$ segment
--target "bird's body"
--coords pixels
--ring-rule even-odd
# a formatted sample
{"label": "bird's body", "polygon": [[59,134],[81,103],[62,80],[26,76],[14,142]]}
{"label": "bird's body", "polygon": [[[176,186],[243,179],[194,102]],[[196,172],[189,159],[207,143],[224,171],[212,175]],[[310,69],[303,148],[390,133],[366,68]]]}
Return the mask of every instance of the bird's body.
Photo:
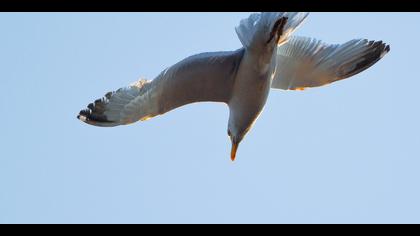
{"label": "bird's body", "polygon": [[307,13],[262,13],[252,15],[240,23],[236,30],[243,47],[235,51],[202,53],[187,58],[163,71],[152,81],[140,80],[129,86],[106,94],[105,97],[89,104],[87,109],[81,111],[78,118],[86,123],[97,126],[107,127],[130,124],[140,120],[146,120],[187,104],[207,101],[227,103],[229,109],[228,133],[232,142],[231,159],[235,159],[237,147],[263,110],[271,88],[289,90],[299,90],[303,88],[320,86],[350,77],[366,69],[375,63],[389,51],[389,47],[381,42],[362,40],[353,40],[341,45],[329,45],[317,40],[301,37],[289,37],[307,16]]}
{"label": "bird's body", "polygon": [[[234,85],[231,93],[231,97],[228,103],[229,107],[229,123],[228,132],[229,136],[235,136],[237,140],[231,140],[238,144],[250,129],[260,114],[265,105],[271,86],[271,81],[274,69],[274,64],[261,64],[260,66],[258,62],[260,54],[247,51],[245,52],[239,67],[234,81]],[[230,158],[234,159],[234,155]]]}

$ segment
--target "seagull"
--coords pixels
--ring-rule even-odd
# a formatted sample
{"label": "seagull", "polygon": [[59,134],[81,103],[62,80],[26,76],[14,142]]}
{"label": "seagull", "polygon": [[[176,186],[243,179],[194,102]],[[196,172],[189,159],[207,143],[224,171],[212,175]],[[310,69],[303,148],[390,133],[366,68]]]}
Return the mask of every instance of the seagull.
{"label": "seagull", "polygon": [[316,39],[291,35],[307,17],[309,13],[301,12],[264,12],[251,14],[248,18],[241,20],[239,25],[235,29],[242,46],[236,51],[208,52],[191,56],[162,71],[157,77],[152,80],[141,79],[127,86],[106,94],[92,103],[79,113],[78,119],[90,125],[102,127],[111,127],[131,124],[138,121],[144,121],[190,103],[203,102],[216,102],[228,104],[229,116],[227,132],[231,142],[231,160],[234,161],[239,144],[250,130],[263,109],[271,89],[292,90],[301,90],[325,85],[348,78],[365,70],[374,64],[390,51],[390,46],[382,42],[364,39],[354,39],[342,44],[328,44]]}

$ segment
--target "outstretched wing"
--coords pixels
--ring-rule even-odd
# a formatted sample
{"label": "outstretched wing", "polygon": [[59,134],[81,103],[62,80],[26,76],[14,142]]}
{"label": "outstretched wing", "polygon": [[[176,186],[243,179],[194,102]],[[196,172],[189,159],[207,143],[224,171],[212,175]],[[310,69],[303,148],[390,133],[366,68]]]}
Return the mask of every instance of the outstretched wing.
{"label": "outstretched wing", "polygon": [[78,118],[84,122],[92,125],[106,127],[129,124],[141,120],[145,120],[155,116],[163,114],[180,106],[191,103],[204,101],[223,102],[227,103],[230,97],[231,92],[235,76],[244,52],[244,48],[233,52],[224,52],[204,53],[189,57],[165,70],[157,77],[151,81],[141,80],[127,87],[116,90],[118,91],[108,93],[102,98],[88,105],[87,109],[80,111]]}
{"label": "outstretched wing", "polygon": [[381,41],[369,41],[365,39],[355,39],[343,44],[326,44],[319,40],[303,37],[291,37],[288,42],[278,47],[277,54],[277,67],[272,84],[272,88],[288,90],[301,90],[305,88],[322,86],[336,81],[348,78],[363,71],[373,65],[385,55],[391,48]]}

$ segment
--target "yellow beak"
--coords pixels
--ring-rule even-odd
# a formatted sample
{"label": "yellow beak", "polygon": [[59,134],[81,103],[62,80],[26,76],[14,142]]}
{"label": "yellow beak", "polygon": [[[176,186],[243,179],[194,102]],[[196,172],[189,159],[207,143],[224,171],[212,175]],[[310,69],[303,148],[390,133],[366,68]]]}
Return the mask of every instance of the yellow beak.
{"label": "yellow beak", "polygon": [[234,161],[235,161],[237,149],[238,147],[238,143],[236,143],[232,141],[231,156],[231,160]]}

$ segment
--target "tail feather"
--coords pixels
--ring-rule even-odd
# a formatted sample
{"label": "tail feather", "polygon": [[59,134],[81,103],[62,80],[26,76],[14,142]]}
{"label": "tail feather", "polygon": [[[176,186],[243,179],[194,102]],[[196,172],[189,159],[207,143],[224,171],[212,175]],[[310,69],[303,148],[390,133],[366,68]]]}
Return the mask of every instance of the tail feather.
{"label": "tail feather", "polygon": [[253,43],[258,42],[262,39],[265,43],[270,36],[270,34],[275,24],[280,18],[285,17],[287,18],[287,22],[283,29],[283,34],[279,42],[281,43],[286,41],[289,36],[293,33],[304,20],[308,15],[310,13],[302,12],[264,12],[262,13],[257,13],[251,14],[248,18],[241,20],[240,25],[235,28],[237,34],[241,42],[245,48],[249,48]]}

